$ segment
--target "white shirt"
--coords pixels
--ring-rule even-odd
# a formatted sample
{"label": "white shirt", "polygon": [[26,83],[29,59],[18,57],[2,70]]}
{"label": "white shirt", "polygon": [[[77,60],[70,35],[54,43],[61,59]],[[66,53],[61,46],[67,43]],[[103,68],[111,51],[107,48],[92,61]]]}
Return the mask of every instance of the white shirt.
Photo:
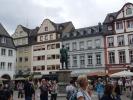
{"label": "white shirt", "polygon": [[68,85],[66,88],[66,92],[70,91],[74,91],[75,89],[76,88],[72,85]]}
{"label": "white shirt", "polygon": [[88,92],[80,89],[78,93],[77,94],[77,98],[82,97],[84,97],[84,100],[91,100],[91,98],[88,93]]}

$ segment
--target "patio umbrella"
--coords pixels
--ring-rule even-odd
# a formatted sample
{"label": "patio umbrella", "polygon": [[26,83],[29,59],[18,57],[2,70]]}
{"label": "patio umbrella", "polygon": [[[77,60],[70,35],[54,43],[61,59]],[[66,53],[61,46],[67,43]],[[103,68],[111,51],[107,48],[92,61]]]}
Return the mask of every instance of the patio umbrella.
{"label": "patio umbrella", "polygon": [[0,77],[1,82],[2,81],[6,80],[8,79],[2,78]]}
{"label": "patio umbrella", "polygon": [[109,75],[111,76],[109,77],[129,77],[133,76],[133,73],[129,71],[124,71],[126,70],[119,72]]}
{"label": "patio umbrella", "polygon": [[17,77],[19,78],[15,78],[14,80],[26,80],[28,78],[21,77]]}

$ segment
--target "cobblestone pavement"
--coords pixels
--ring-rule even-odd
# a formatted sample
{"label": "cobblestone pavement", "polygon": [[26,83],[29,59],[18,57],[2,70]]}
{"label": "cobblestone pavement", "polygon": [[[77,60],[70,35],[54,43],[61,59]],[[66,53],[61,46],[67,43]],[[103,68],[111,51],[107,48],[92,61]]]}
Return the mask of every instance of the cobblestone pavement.
{"label": "cobblestone pavement", "polygon": [[[57,98],[57,100],[66,100],[65,94],[59,94]],[[13,100],[24,100],[24,98],[18,99],[17,97],[18,93],[19,92],[15,91],[14,92]],[[97,97],[96,93],[94,92],[92,96],[92,100],[98,100]],[[122,95],[121,98],[123,100],[131,100],[129,98],[124,95]],[[36,99],[34,100],[40,100],[39,97],[39,93],[40,92],[36,91]],[[49,95],[49,100],[50,100],[50,96]],[[124,92],[124,94],[125,94],[125,93]]]}

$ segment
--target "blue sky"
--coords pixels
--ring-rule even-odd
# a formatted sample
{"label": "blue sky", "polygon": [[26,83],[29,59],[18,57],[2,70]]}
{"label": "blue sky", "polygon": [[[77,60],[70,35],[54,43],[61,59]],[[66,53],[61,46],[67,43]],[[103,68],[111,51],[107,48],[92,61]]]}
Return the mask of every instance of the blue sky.
{"label": "blue sky", "polygon": [[0,13],[0,21],[9,33],[9,34],[13,34],[18,24],[19,25],[20,24],[27,27],[32,29],[36,27],[36,26],[40,26],[44,19],[47,18],[57,23],[61,23],[67,21],[72,21],[74,25],[76,28],[83,27],[92,26],[98,24],[98,22],[103,22],[107,14],[110,13],[115,12],[121,9],[124,4],[128,2],[133,3],[133,0],[0,0],[0,8],[1,6]]}

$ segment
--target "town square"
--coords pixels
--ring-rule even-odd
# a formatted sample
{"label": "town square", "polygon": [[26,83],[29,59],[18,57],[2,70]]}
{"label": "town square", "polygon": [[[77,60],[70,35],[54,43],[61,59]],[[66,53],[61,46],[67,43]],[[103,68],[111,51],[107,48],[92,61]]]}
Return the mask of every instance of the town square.
{"label": "town square", "polygon": [[11,0],[13,1],[5,0],[0,0],[0,7],[1,5],[0,14],[0,100],[133,100],[133,0],[25,0]]}

